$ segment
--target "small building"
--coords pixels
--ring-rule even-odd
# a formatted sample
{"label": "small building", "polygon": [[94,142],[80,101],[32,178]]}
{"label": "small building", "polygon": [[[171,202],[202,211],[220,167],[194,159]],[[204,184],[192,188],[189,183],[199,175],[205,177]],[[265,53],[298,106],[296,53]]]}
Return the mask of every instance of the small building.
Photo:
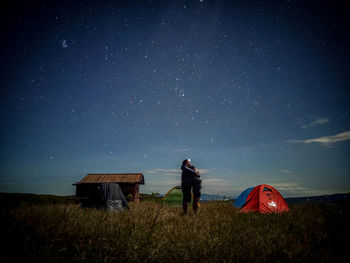
{"label": "small building", "polygon": [[89,174],[84,177],[81,181],[74,184],[72,184],[76,186],[76,197],[83,200],[85,199],[84,203],[86,203],[89,207],[89,203],[93,202],[94,196],[98,197],[99,193],[98,190],[101,184],[108,183],[117,183],[120,187],[125,197],[130,200],[139,201],[139,185],[144,183],[144,175],[141,173],[126,173],[124,174]]}

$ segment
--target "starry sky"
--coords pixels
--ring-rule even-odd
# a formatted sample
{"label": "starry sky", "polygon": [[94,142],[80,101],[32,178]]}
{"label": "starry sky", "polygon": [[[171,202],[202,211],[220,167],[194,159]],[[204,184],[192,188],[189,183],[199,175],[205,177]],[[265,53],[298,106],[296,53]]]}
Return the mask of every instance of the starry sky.
{"label": "starry sky", "polygon": [[191,158],[194,165],[200,170],[203,181],[202,193],[237,195],[246,188],[264,183],[274,186],[286,197],[330,194],[350,192],[350,100],[349,5],[341,1],[225,1],[195,0],[188,1],[6,1],[1,11],[1,43],[0,152],[0,191],[70,195],[76,192],[72,184],[80,180],[88,173],[104,173],[143,172],[146,184],[139,189],[144,193],[165,192],[171,187],[180,183],[180,166],[183,159]]}

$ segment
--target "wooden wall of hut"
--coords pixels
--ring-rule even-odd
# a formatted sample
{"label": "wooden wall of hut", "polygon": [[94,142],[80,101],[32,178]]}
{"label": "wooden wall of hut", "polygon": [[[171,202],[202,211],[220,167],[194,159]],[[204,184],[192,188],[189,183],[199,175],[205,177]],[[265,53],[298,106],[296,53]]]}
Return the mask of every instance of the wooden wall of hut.
{"label": "wooden wall of hut", "polygon": [[[130,199],[137,202],[139,201],[139,184],[138,184],[120,183],[119,184],[124,195],[128,201],[132,201]],[[131,197],[133,198],[130,198]]]}

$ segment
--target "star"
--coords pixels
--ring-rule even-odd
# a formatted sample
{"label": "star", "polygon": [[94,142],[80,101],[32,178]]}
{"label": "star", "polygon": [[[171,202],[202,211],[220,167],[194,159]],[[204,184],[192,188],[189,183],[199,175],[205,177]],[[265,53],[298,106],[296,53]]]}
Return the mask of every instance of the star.
{"label": "star", "polygon": [[68,45],[67,40],[63,39],[61,41],[61,46],[64,48],[68,48]]}

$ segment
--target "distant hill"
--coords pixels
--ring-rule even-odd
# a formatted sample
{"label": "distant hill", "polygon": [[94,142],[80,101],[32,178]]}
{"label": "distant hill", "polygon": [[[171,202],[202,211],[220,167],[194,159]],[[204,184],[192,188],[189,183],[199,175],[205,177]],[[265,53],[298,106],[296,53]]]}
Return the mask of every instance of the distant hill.
{"label": "distant hill", "polygon": [[[350,200],[350,193],[345,193],[347,194],[339,194],[327,195],[317,196],[301,197],[297,197],[285,198],[288,204],[289,203],[295,203],[316,202],[336,202],[341,201]],[[231,196],[218,195],[202,194],[201,197],[201,201],[220,200],[225,200],[229,199],[231,201],[235,201],[237,197]]]}
{"label": "distant hill", "polygon": [[0,206],[1,208],[8,207],[16,207],[24,205],[36,205],[57,204],[73,204],[74,200],[73,196],[62,196],[42,194],[20,193],[0,193]]}
{"label": "distant hill", "polygon": [[296,203],[315,202],[336,202],[350,200],[350,193],[345,193],[347,194],[338,194],[328,195],[316,196],[304,197],[286,198],[284,199],[288,202],[286,203]]}
{"label": "distant hill", "polygon": [[218,200],[228,200],[226,199],[232,200],[233,198],[233,196],[216,195],[206,194],[201,194],[201,199],[199,200],[203,201]]}

